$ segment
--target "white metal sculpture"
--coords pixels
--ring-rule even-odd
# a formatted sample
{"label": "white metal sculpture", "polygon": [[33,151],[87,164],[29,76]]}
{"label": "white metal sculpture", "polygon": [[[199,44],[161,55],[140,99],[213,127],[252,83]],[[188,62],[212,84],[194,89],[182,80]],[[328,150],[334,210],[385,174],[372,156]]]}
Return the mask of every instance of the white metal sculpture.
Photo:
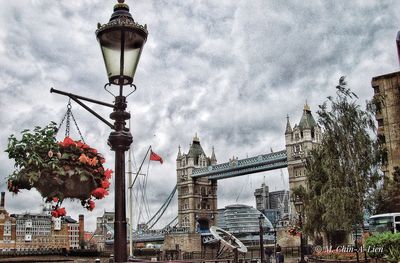
{"label": "white metal sculpture", "polygon": [[[213,236],[216,240],[220,241],[220,246],[217,254],[217,258],[223,258],[224,253],[225,254],[231,254],[232,251],[235,255],[235,251],[239,252],[240,253],[247,253],[247,247],[237,238],[227,231],[218,227],[214,226],[210,227],[210,231]],[[229,251],[231,253],[226,253]]]}

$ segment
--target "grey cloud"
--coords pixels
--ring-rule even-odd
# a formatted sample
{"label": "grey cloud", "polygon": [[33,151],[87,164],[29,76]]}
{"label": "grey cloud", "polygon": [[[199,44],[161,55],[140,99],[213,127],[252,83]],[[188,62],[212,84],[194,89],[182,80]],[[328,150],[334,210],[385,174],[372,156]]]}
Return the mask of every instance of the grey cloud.
{"label": "grey cloud", "polygon": [[[397,70],[396,52],[394,42],[400,19],[395,1],[308,2],[284,1],[192,1],[127,1],[135,20],[148,26],[150,33],[134,80],[138,89],[128,100],[134,138],[133,149],[138,164],[150,144],[165,160],[164,164],[151,163],[148,184],[150,210],[155,211],[172,188],[176,181],[175,160],[179,144],[186,153],[194,133],[198,132],[204,149],[208,155],[214,145],[218,162],[225,162],[234,155],[241,158],[284,148],[283,134],[288,113],[293,124],[299,121],[306,99],[314,112],[328,95],[334,95],[334,88],[340,75],[347,75],[348,83],[360,97],[361,103],[372,96],[370,81],[373,76]],[[99,47],[94,34],[97,22],[106,23],[111,15],[113,4],[98,0],[49,2],[45,0],[37,0],[21,3],[17,1],[3,3],[0,20],[4,27],[0,28],[0,154],[2,179],[12,171],[13,164],[3,151],[9,135],[37,125],[45,125],[51,120],[59,121],[65,111],[67,98],[48,92],[51,87],[110,102],[113,98],[102,89],[107,79]],[[254,206],[253,190],[261,184],[264,174],[272,189],[284,187],[278,171],[219,181],[219,207],[236,202],[237,192],[231,192],[232,187],[249,182],[237,201]],[[73,103],[73,111],[87,142],[105,154],[107,167],[113,167],[113,154],[107,145],[108,127]],[[98,202],[95,211],[88,213],[75,202],[66,202],[67,209],[75,217],[79,212],[87,215],[87,228],[93,230],[96,216],[113,209],[113,189],[108,198]],[[39,206],[41,199],[37,192],[31,191],[14,196],[8,195],[8,211],[19,212]],[[92,104],[94,109],[107,118],[110,111]],[[175,201],[169,214],[177,213]],[[6,189],[3,183],[0,190]]]}

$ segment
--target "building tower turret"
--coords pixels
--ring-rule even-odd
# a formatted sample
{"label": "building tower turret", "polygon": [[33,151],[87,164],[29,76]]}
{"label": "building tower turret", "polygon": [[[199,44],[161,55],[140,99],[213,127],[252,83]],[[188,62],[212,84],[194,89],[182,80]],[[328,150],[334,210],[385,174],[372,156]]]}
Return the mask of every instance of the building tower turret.
{"label": "building tower turret", "polygon": [[216,224],[217,206],[217,197],[216,193],[217,189],[217,185],[216,181],[211,181],[206,178],[202,178],[194,179],[191,177],[192,173],[195,168],[206,167],[213,164],[216,160],[215,155],[213,150],[214,157],[209,158],[205,154],[200,143],[197,133],[190,144],[190,148],[187,154],[180,153],[180,147],[179,150],[177,160],[177,175],[178,197],[178,220],[180,226],[188,229],[191,233],[203,231]]}
{"label": "building tower turret", "polygon": [[306,188],[306,172],[304,164],[304,159],[309,151],[314,147],[320,143],[322,135],[321,134],[321,130],[314,118],[312,114],[309,106],[306,102],[303,109],[303,113],[299,124],[294,126],[292,130],[288,119],[285,132],[286,146],[288,162],[289,182],[289,186],[291,191],[301,185]]}
{"label": "building tower turret", "polygon": [[217,164],[217,161],[216,156],[214,150],[214,145],[212,148],[211,161],[211,165],[213,165]]}

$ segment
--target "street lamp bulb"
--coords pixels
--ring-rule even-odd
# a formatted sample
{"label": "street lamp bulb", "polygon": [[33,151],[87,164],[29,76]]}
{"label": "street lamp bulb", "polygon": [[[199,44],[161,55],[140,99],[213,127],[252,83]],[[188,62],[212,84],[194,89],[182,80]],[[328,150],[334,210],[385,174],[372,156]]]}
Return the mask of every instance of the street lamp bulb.
{"label": "street lamp bulb", "polygon": [[114,12],[111,17],[109,22],[106,24],[98,26],[96,33],[97,39],[100,45],[106,67],[109,83],[122,86],[125,85],[132,84],[133,80],[144,44],[146,42],[148,33],[146,24],[143,26],[137,23],[129,12],[129,7],[125,4],[123,0],[118,0],[119,4],[114,5]]}

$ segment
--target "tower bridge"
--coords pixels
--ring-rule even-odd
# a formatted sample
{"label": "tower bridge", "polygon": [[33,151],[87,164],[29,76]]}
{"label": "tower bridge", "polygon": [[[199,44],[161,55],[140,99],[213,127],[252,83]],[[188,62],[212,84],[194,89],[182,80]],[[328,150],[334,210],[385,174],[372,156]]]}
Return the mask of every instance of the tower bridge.
{"label": "tower bridge", "polygon": [[197,136],[194,137],[187,154],[181,152],[181,148],[179,147],[176,163],[177,167],[178,214],[178,218],[179,226],[188,228],[191,233],[200,232],[209,229],[209,227],[216,224],[217,208],[217,180],[278,169],[284,168],[288,168],[289,178],[289,187],[291,191],[301,185],[305,186],[306,173],[304,164],[302,160],[313,147],[321,142],[321,130],[314,119],[309,107],[306,103],[303,109],[303,113],[300,122],[292,128],[288,116],[285,131],[285,149],[280,151],[271,153],[258,155],[253,157],[243,159],[233,158],[227,162],[218,165],[216,157],[213,147],[210,157],[206,155]]}
{"label": "tower bridge", "polygon": [[178,203],[178,224],[173,230],[164,231],[166,229],[145,233],[137,240],[151,240],[155,241],[164,240],[164,249],[175,249],[178,244],[181,251],[202,251],[202,233],[207,232],[210,227],[216,225],[217,213],[217,180],[284,168],[288,168],[289,180],[289,190],[291,191],[301,185],[305,186],[306,176],[305,166],[302,160],[312,148],[320,143],[322,135],[321,130],[314,119],[309,106],[305,104],[300,122],[292,128],[288,116],[285,131],[285,149],[280,151],[256,156],[243,159],[233,158],[228,162],[217,164],[217,160],[213,147],[210,157],[206,155],[197,136],[194,137],[187,154],[181,152],[180,146],[176,160]]}

